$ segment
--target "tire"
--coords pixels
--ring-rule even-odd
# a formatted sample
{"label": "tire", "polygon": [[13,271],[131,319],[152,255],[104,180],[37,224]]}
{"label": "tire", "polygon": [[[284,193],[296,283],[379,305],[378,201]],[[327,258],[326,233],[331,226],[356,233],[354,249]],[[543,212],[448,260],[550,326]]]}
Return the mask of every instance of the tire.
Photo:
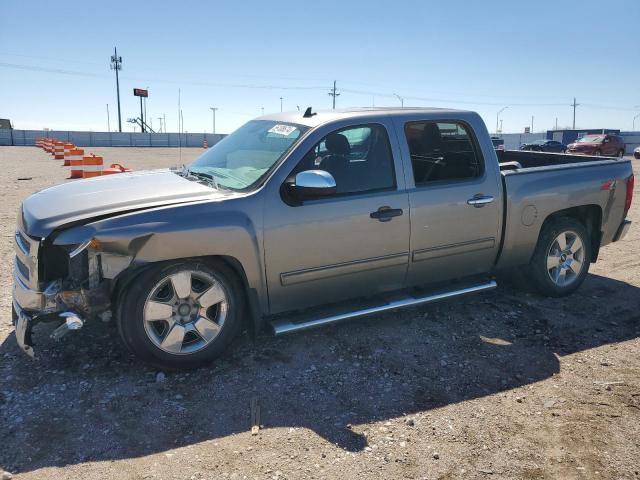
{"label": "tire", "polygon": [[602,154],[603,153],[599,150],[597,150],[594,152],[594,156],[601,156]]}
{"label": "tire", "polygon": [[117,323],[121,337],[130,351],[145,362],[159,368],[169,370],[191,369],[210,363],[221,355],[241,330],[244,313],[242,286],[234,272],[221,262],[184,261],[157,265],[142,273],[121,296],[118,308]]}
{"label": "tire", "polygon": [[623,158],[624,156],[625,151],[621,149],[618,152],[618,158]]}
{"label": "tire", "polygon": [[636,159],[640,159],[640,153],[634,153],[634,158]]}
{"label": "tire", "polygon": [[[573,292],[582,284],[588,273],[591,256],[591,244],[589,234],[581,222],[569,217],[561,217],[545,223],[539,237],[535,250],[528,267],[528,276],[536,289],[543,295],[553,297],[560,297],[568,295]],[[562,237],[566,246],[565,250],[561,251]],[[556,261],[558,266],[553,266]]]}

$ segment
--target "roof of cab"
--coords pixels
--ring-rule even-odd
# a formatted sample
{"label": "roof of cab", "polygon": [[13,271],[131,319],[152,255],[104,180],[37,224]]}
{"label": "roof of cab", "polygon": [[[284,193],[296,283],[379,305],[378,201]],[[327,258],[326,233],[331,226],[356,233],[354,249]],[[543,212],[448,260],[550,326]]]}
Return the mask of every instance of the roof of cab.
{"label": "roof of cab", "polygon": [[298,124],[313,127],[332,121],[348,118],[368,118],[377,117],[384,115],[398,117],[413,117],[418,113],[431,114],[435,113],[440,114],[446,113],[469,114],[474,112],[462,110],[425,107],[405,107],[401,108],[393,107],[372,107],[368,108],[357,108],[321,111],[315,112],[313,116],[309,117],[304,117],[304,111],[283,112],[265,115],[257,118],[259,120],[267,120]]}

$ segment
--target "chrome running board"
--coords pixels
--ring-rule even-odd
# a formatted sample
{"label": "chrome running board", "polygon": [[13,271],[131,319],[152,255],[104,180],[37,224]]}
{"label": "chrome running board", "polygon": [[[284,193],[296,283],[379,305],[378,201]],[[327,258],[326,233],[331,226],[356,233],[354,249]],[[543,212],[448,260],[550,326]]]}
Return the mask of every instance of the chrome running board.
{"label": "chrome running board", "polygon": [[291,321],[290,319],[280,318],[271,322],[271,326],[275,335],[282,335],[334,323],[353,318],[365,316],[395,309],[425,304],[448,299],[472,293],[480,292],[493,289],[497,287],[496,282],[492,280],[485,283],[476,284],[453,290],[442,291],[419,297],[411,296],[390,301],[381,305],[374,306],[318,318],[304,319],[300,321]]}

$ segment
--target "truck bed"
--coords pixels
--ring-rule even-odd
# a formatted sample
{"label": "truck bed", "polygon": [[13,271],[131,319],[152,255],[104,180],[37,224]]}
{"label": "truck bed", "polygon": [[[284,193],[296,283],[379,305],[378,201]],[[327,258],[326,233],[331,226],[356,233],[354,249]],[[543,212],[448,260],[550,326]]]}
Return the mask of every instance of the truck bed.
{"label": "truck bed", "polygon": [[632,173],[630,160],[607,157],[586,156],[524,151],[498,151],[498,156],[505,195],[504,200],[505,209],[503,246],[497,267],[508,267],[527,263],[533,253],[542,224],[549,215],[574,208],[594,210],[600,223],[601,246],[611,242],[624,216],[625,182]]}
{"label": "truck bed", "polygon": [[510,169],[516,169],[518,166],[511,162],[516,162],[523,168],[543,167],[559,165],[576,164],[593,162],[614,161],[619,160],[612,157],[602,157],[594,156],[576,155],[519,150],[497,150],[498,161],[501,165],[501,170]]}

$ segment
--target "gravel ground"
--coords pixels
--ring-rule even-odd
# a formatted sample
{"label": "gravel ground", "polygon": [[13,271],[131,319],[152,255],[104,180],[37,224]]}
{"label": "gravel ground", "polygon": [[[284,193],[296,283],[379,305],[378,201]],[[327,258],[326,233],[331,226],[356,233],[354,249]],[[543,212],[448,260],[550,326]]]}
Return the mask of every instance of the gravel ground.
{"label": "gravel ground", "polygon": [[[184,373],[162,373],[143,366],[125,350],[111,324],[92,324],[56,343],[47,336],[54,326],[38,325],[33,333],[39,360],[34,363],[17,349],[10,319],[14,219],[21,200],[33,191],[65,180],[63,170],[40,149],[25,147],[0,147],[0,165],[4,171],[0,185],[0,269],[0,466],[17,478],[32,479],[191,479],[406,478],[419,479],[488,478],[513,479],[640,479],[640,192],[630,215],[635,222],[626,240],[606,247],[581,290],[566,299],[548,299],[518,291],[506,282],[494,292],[430,306],[393,312],[284,338],[242,336],[225,357],[210,368]],[[95,149],[108,163],[119,162],[136,169],[179,164],[177,149]],[[251,435],[251,401],[260,405],[260,431]],[[184,163],[202,153],[200,149],[182,150]],[[640,162],[634,161],[637,177]]]}

